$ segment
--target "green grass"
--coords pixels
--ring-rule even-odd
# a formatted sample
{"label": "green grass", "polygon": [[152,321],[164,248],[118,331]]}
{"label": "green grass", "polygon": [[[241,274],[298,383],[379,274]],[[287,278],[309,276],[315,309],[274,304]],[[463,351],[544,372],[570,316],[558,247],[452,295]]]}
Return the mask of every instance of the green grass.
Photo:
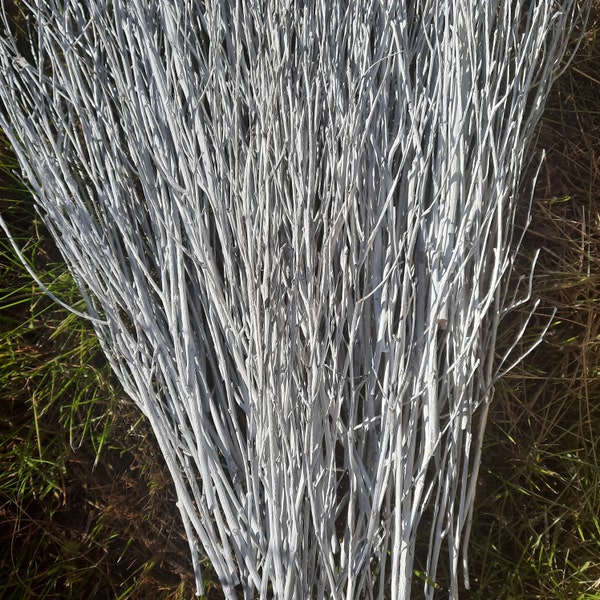
{"label": "green grass", "polygon": [[524,241],[519,268],[524,270],[535,249],[541,249],[534,285],[534,295],[541,300],[540,315],[531,330],[532,341],[555,307],[558,311],[544,342],[498,387],[487,434],[477,506],[477,520],[470,550],[477,586],[467,598],[573,600],[600,599],[600,298],[600,84],[600,48],[597,19],[592,21],[585,41],[569,71],[557,83],[540,128],[538,147],[547,150],[547,158],[536,187],[532,225]]}
{"label": "green grass", "polygon": [[[470,546],[472,589],[462,596],[476,600],[524,599],[565,600],[600,599],[600,188],[600,46],[594,22],[573,66],[559,82],[540,129],[539,146],[549,152],[535,194],[533,225],[524,240],[521,269],[525,269],[535,249],[542,248],[533,293],[542,300],[539,316],[531,329],[531,342],[556,306],[557,315],[544,342],[497,389],[486,440],[473,533]],[[34,285],[4,240],[0,242],[0,541],[0,598],[12,600],[35,598],[178,599],[193,597],[193,577],[170,482],[148,426],[114,383],[89,326],[54,304]],[[79,302],[76,290],[33,212],[28,195],[6,172],[16,167],[12,156],[0,147],[0,207],[26,254],[52,292],[73,305]],[[520,322],[518,314],[505,331],[506,341]],[[208,598],[219,597],[208,573]]]}
{"label": "green grass", "polygon": [[[99,345],[89,325],[56,305],[38,289],[13,253],[5,238],[0,241],[0,467],[0,593],[1,599],[58,598],[188,598],[192,596],[192,578],[187,561],[187,545],[180,531],[172,487],[150,432],[136,408],[120,393],[100,352]],[[51,291],[70,305],[82,308],[75,286],[53,250],[33,212],[30,199],[18,183],[7,174],[15,165],[7,151],[0,158],[4,173],[0,191],[3,211],[28,259]]]}

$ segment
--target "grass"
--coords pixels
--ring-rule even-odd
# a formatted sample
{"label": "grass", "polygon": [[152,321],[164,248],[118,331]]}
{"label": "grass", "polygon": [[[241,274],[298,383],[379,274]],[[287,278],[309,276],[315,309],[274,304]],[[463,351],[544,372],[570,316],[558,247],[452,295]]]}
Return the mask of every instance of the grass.
{"label": "grass", "polygon": [[470,550],[478,582],[472,598],[580,600],[600,597],[600,402],[600,49],[598,9],[572,66],[557,83],[540,126],[537,147],[548,153],[534,192],[533,222],[524,240],[521,256],[523,270],[537,248],[541,249],[534,285],[534,295],[541,299],[538,330],[556,307],[557,313],[544,342],[502,382],[497,391],[487,435],[477,507],[478,528],[474,533]]}
{"label": "grass", "polygon": [[[0,554],[0,597],[4,599],[55,598],[189,598],[192,594],[186,543],[179,531],[173,491],[147,426],[135,408],[119,393],[101,356],[99,346],[89,326],[50,301],[32,282],[12,253],[5,239],[0,246],[0,397],[3,401],[0,422],[0,537],[4,551]],[[54,254],[33,214],[30,201],[19,185],[6,174],[3,180],[3,214],[7,214],[20,243],[52,292],[72,304],[77,304],[74,284]],[[2,157],[4,172],[13,168],[12,159],[5,153]]]}
{"label": "grass", "polygon": [[[600,204],[600,40],[598,20],[592,20],[586,39],[572,65],[557,84],[540,129],[538,147],[547,149],[547,156],[534,195],[532,225],[523,241],[521,273],[526,269],[536,248],[541,248],[533,294],[542,300],[532,340],[556,306],[557,315],[544,342],[498,386],[487,435],[470,550],[473,589],[461,597],[476,599],[512,599],[579,600],[600,598]],[[0,554],[0,597],[8,599],[42,598],[173,599],[193,597],[193,578],[171,484],[147,425],[114,385],[90,328],[49,301],[32,283],[3,239],[0,248],[0,455],[0,541],[8,551]],[[77,303],[74,287],[32,213],[30,201],[17,182],[5,175],[0,183],[1,206],[28,257],[54,293],[72,303]],[[2,148],[0,162],[6,172],[15,167],[9,152]],[[519,324],[518,314],[505,329],[506,340]],[[208,597],[219,597],[207,575]]]}

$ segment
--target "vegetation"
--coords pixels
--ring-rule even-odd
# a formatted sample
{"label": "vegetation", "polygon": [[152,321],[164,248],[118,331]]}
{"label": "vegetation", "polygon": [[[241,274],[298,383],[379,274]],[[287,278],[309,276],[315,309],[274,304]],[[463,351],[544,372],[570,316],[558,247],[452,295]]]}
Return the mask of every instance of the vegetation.
{"label": "vegetation", "polygon": [[473,534],[470,553],[477,565],[479,590],[473,598],[568,600],[600,598],[600,258],[600,25],[596,7],[584,41],[568,71],[557,81],[540,127],[536,148],[547,152],[534,194],[533,219],[522,248],[521,257],[525,266],[537,248],[541,250],[535,276],[534,295],[540,299],[539,327],[549,318],[555,307],[557,311],[545,341],[499,385],[492,409],[477,503],[478,528]]}
{"label": "vegetation", "polygon": [[[32,281],[4,238],[0,246],[0,395],[2,406],[0,421],[0,552],[0,598],[10,600],[37,598],[165,599],[191,598],[187,543],[177,529],[179,524],[171,484],[148,427],[133,404],[122,395],[102,357],[97,340],[87,324],[52,302]],[[28,194],[10,174],[16,165],[4,142],[0,152],[2,167],[2,209],[27,256],[53,293],[70,303],[77,304],[77,290],[35,216]]]}
{"label": "vegetation", "polygon": [[[471,542],[472,592],[463,591],[461,598],[501,599],[542,598],[547,600],[600,598],[600,463],[598,459],[600,420],[600,209],[600,40],[597,21],[592,20],[585,42],[567,73],[558,82],[541,125],[537,147],[548,151],[534,195],[532,224],[523,243],[519,272],[526,272],[536,249],[541,248],[533,291],[540,299],[538,331],[545,325],[555,306],[558,310],[547,338],[497,389],[487,435]],[[98,345],[88,326],[48,300],[23,271],[6,242],[0,253],[0,397],[3,404],[0,420],[0,541],[11,551],[0,555],[0,598],[192,598],[194,586],[188,547],[178,518],[172,486],[148,425],[132,404],[124,398],[101,357]],[[22,188],[7,175],[3,179],[3,205],[27,255],[53,293],[76,305],[76,290],[34,214]],[[14,167],[13,158],[3,146],[2,162],[8,174]],[[209,572],[204,575],[207,597],[217,597]],[[520,329],[518,317],[505,330],[506,339],[512,338],[510,328]]]}

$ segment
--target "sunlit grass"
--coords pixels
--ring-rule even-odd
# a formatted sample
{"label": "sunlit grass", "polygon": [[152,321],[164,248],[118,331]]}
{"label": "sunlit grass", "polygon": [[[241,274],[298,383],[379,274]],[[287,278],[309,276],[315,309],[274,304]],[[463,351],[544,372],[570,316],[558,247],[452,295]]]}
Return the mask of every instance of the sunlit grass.
{"label": "sunlit grass", "polygon": [[[0,350],[2,358],[0,370],[3,404],[0,438],[0,482],[1,538],[5,549],[0,560],[0,598],[81,598],[91,593],[98,598],[142,598],[169,597],[157,591],[156,572],[163,570],[163,585],[175,589],[186,586],[185,546],[179,548],[167,569],[173,573],[164,577],[165,563],[182,537],[173,531],[174,503],[170,486],[145,425],[134,408],[123,399],[112,385],[109,371],[99,358],[97,342],[87,327],[53,307],[45,307],[44,297],[32,304],[40,310],[11,330],[3,332]],[[24,286],[23,293],[31,296],[40,293]],[[176,572],[181,556],[183,564]]]}
{"label": "sunlit grass", "polygon": [[[145,422],[115,385],[90,326],[53,303],[33,282],[4,238],[0,242],[0,537],[0,597],[4,599],[55,598],[187,598],[191,597],[185,543],[174,527],[175,508],[169,479],[164,472]],[[77,291],[63,263],[59,262],[32,212],[27,192],[9,175],[15,164],[9,154],[0,154],[2,211],[9,218],[19,244],[50,290],[67,303],[78,307]]]}

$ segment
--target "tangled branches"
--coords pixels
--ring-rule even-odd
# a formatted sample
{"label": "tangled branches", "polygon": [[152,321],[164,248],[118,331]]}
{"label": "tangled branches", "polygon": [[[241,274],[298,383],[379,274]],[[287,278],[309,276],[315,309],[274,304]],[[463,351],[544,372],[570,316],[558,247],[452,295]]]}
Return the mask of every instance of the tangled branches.
{"label": "tangled branches", "polygon": [[515,197],[529,142],[577,19],[575,1],[474,0],[305,2],[290,1],[32,0],[18,34],[5,6],[0,51],[0,124],[13,144],[40,211],[81,291],[106,354],[121,382],[151,423],[172,476],[201,591],[199,554],[207,554],[229,599],[241,589],[246,598],[409,598],[418,540],[426,540],[422,560],[430,583],[444,549],[452,598],[458,595],[459,560],[464,562],[487,407],[501,366],[493,360],[497,325],[512,301],[506,297],[506,277],[512,267]]}

